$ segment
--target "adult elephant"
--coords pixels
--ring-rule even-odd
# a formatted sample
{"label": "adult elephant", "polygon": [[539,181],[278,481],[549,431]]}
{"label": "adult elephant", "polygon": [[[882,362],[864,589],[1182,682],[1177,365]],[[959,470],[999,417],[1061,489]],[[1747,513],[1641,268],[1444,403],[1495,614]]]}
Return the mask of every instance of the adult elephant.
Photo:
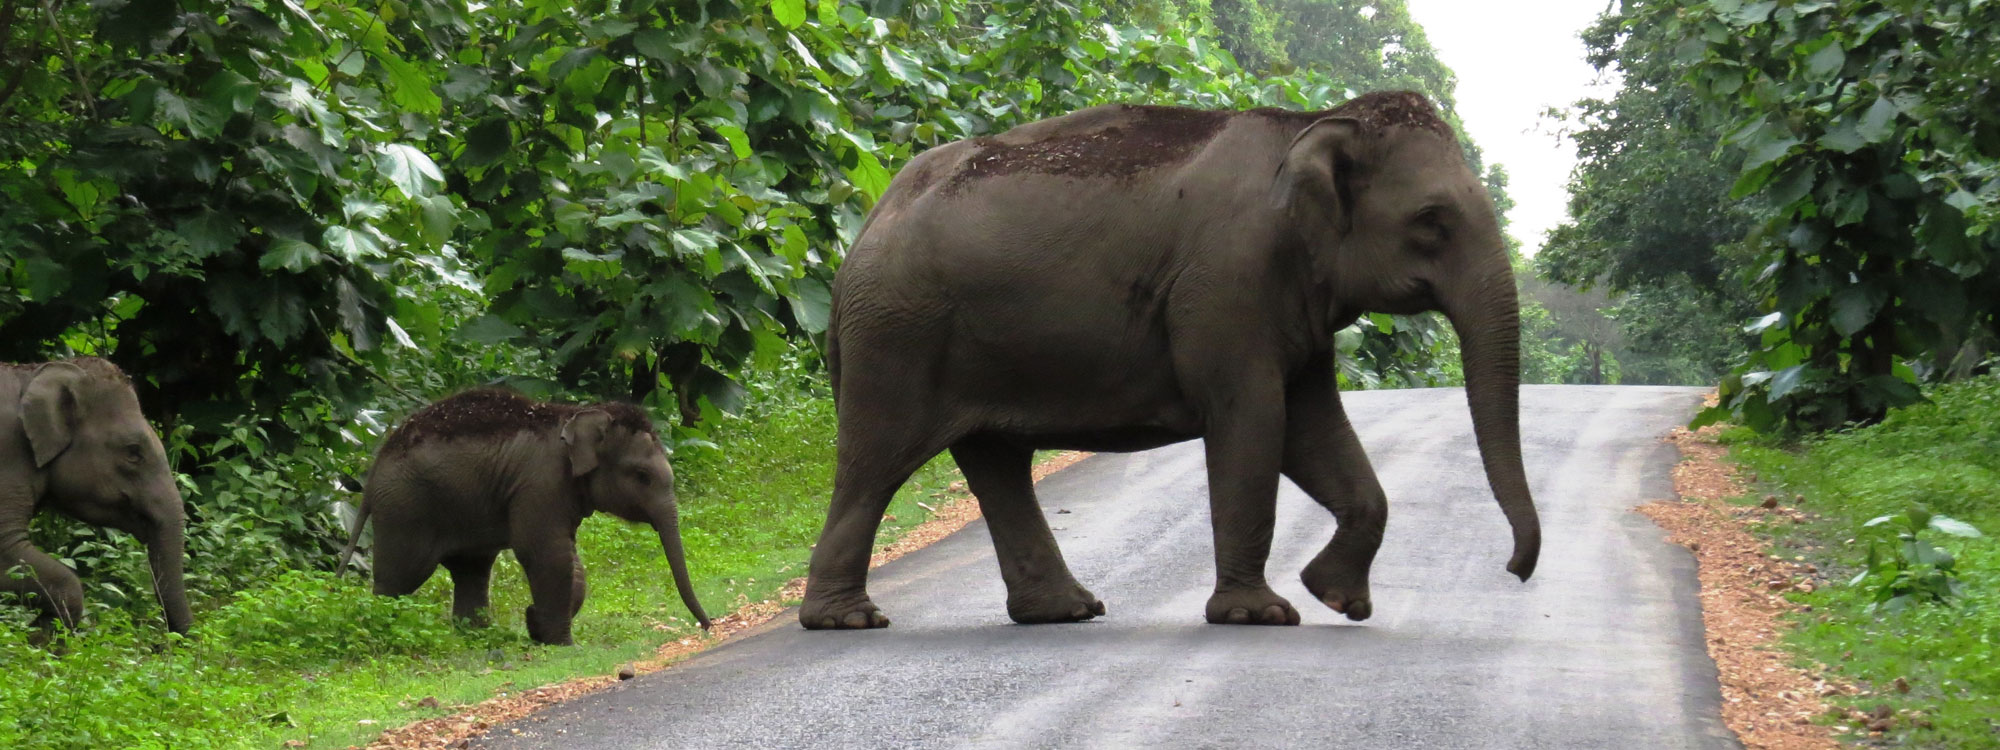
{"label": "adult elephant", "polygon": [[890,623],[864,589],[870,546],[888,501],[913,471],[940,450],[950,449],[989,523],[1015,622],[1074,622],[1105,613],[1104,605],[1071,576],[1034,496],[1029,466],[1035,449],[1138,450],[1204,437],[1218,578],[1204,615],[1212,623],[1298,624],[1300,614],[1265,581],[1279,476],[1289,477],[1339,520],[1337,532],[1301,575],[1310,593],[1354,621],[1371,615],[1368,576],[1387,518],[1383,493],[1340,404],[1334,368],[1334,333],[1367,312],[1443,311],[1460,335],[1469,402],[1488,479],[1514,532],[1509,570],[1525,581],[1536,566],[1541,532],[1522,466],[1518,432],[1518,303],[1508,256],[1488,194],[1435,109],[1419,93],[1370,93],[1326,112],[1225,112],[1124,105],[1099,107],[936,148],[912,160],[875,207],[836,277],[827,347],[838,412],[837,465],[831,507],[812,558],[800,622],[812,629],[883,627]]}
{"label": "adult elephant", "polygon": [[94,357],[28,365],[0,364],[0,591],[30,594],[45,613],[43,620],[57,619],[74,629],[83,611],[83,589],[77,573],[30,543],[29,521],[40,510],[52,510],[91,524],[123,530],[145,541],[155,590],[171,631],[186,634],[192,622],[183,582],[185,509],[158,436],[143,415],[130,381],[114,364]]}
{"label": "adult elephant", "polygon": [[512,391],[488,388],[468,391],[424,406],[388,436],[367,478],[362,506],[340,558],[343,570],[370,515],[374,516],[373,590],[376,595],[401,596],[416,592],[441,564],[452,573],[455,617],[484,623],[488,605],[491,568],[501,550],[512,549],[528,580],[532,603],[525,613],[527,632],[538,643],[565,645],[572,643],[571,625],[585,598],[585,577],[574,539],[582,520],[598,511],[654,527],[683,602],[703,629],[712,625],[696,598],[683,551],[673,473],[649,416],[635,405],[616,403],[586,405],[536,402]]}

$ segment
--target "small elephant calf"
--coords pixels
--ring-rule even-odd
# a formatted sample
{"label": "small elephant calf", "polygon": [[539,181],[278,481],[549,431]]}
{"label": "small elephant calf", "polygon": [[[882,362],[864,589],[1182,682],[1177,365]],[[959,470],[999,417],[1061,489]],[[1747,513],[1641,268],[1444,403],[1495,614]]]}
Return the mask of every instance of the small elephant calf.
{"label": "small elephant calf", "polygon": [[29,537],[30,519],[40,511],[52,510],[90,524],[125,530],[146,544],[156,594],[171,632],[186,634],[192,623],[183,578],[185,512],[159,436],[145,418],[130,379],[110,361],[87,357],[58,362],[0,365],[0,592],[27,593],[44,612],[42,625],[57,620],[74,629],[84,608],[83,585],[74,570],[36,547]]}
{"label": "small elephant calf", "polygon": [[579,405],[535,402],[513,391],[487,388],[448,397],[418,411],[388,437],[368,475],[361,509],[341,558],[344,569],[367,518],[374,516],[373,589],[376,595],[401,596],[415,592],[442,563],[453,574],[454,616],[484,622],[491,568],[500,550],[513,549],[530,584],[532,604],[526,611],[527,632],[537,643],[571,644],[571,622],[585,598],[584,574],[574,540],[581,521],[597,510],[654,527],[671,567],[680,597],[703,629],[711,626],[693,591],[682,547],[672,470],[648,416],[636,406],[614,403]]}

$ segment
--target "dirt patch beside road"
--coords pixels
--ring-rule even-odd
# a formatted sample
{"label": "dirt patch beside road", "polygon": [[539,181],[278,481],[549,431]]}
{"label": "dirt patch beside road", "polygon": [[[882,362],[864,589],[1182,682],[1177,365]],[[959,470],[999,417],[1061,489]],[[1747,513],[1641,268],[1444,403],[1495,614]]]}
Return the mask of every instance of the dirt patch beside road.
{"label": "dirt patch beside road", "polygon": [[1801,607],[1783,597],[1788,590],[1808,590],[1826,583],[1812,566],[1773,554],[1744,528],[1743,518],[1753,515],[1798,517],[1799,512],[1770,497],[1769,507],[1733,507],[1722,501],[1748,493],[1734,465],[1723,460],[1728,448],[1716,443],[1717,425],[1695,431],[1677,429],[1666,438],[1680,449],[1683,459],[1673,472],[1679,500],[1656,502],[1637,508],[1669,532],[1671,541],[1689,548],[1697,558],[1708,651],[1718,668],[1723,698],[1723,720],[1750,750],[1816,750],[1840,748],[1827,727],[1812,722],[1829,710],[1823,696],[1856,692],[1852,686],[1827,679],[1820,668],[1801,668],[1797,658],[1781,649],[1782,616]]}

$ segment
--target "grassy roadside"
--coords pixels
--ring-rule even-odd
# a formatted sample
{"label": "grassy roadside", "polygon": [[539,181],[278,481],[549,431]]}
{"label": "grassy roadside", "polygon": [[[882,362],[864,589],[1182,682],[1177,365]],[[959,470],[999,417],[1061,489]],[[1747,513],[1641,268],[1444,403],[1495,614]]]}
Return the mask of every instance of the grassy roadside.
{"label": "grassy roadside", "polygon": [[[1755,474],[1759,492],[1794,498],[1809,517],[1806,522],[1763,525],[1753,530],[1772,539],[1775,553],[1799,557],[1823,571],[1831,584],[1791,596],[1810,610],[1796,614],[1787,647],[1826,666],[1835,675],[1866,688],[1866,697],[1845,699],[1844,708],[1872,713],[1885,704],[1895,717],[1876,733],[1850,715],[1832,719],[1867,744],[1927,748],[2000,748],[2000,593],[2000,376],[1939,387],[1929,403],[1895,411],[1883,424],[1812,439],[1801,445],[1780,445],[1739,430],[1722,435],[1734,460]],[[1889,576],[1877,575],[1850,586],[1849,581],[1866,566],[1870,543],[1881,543],[1885,554],[1896,540],[1893,525],[1864,526],[1871,518],[1907,512],[1914,505],[1961,520],[1986,533],[1983,538],[1960,538],[1928,530],[1918,536],[1950,552],[1964,587],[1944,605],[1924,604],[1893,612],[1872,605]]]}
{"label": "grassy roadside", "polygon": [[[69,640],[61,657],[29,646],[25,629],[0,626],[0,746],[20,749],[99,747],[139,748],[340,747],[364,743],[382,731],[494,696],[581,675],[603,674],[665,642],[697,632],[672,589],[670,573],[651,530],[600,516],[587,520],[578,536],[589,579],[589,599],[575,626],[576,647],[548,649],[528,642],[519,616],[529,597],[518,569],[505,554],[494,577],[495,628],[471,631],[450,625],[448,574],[441,570],[415,597],[390,601],[368,595],[363,577],[291,572],[199,613],[194,638],[176,643],[152,624],[136,625],[115,609]],[[686,543],[699,594],[712,614],[771,597],[787,580],[798,576],[821,523],[833,468],[833,403],[824,397],[789,400],[729,421],[712,431],[715,447],[683,450],[676,458]],[[877,543],[886,543],[930,515],[924,507],[955,478],[949,459],[940,456],[899,492]]]}

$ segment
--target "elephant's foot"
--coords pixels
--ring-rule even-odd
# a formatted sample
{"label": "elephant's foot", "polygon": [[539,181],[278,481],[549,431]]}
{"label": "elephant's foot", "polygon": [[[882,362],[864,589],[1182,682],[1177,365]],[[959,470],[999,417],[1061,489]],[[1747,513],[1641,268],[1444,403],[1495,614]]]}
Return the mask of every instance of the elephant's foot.
{"label": "elephant's foot", "polygon": [[862,629],[885,628],[891,624],[890,619],[863,594],[853,599],[831,597],[816,599],[810,597],[800,606],[800,622],[808,630]]}
{"label": "elephant's foot", "polygon": [[1301,621],[1300,615],[1290,603],[1267,587],[1217,590],[1206,603],[1206,618],[1209,623],[1216,624],[1298,625]]}
{"label": "elephant's foot", "polygon": [[1106,614],[1105,605],[1086,589],[1072,580],[1065,584],[1022,595],[1010,595],[1007,604],[1008,614],[1013,621],[1022,624],[1041,624],[1085,621]]}
{"label": "elephant's foot", "polygon": [[527,631],[532,641],[546,645],[567,646],[573,643],[569,621],[545,622],[547,618],[538,616],[537,607],[532,605],[527,608],[525,618]]}
{"label": "elephant's foot", "polygon": [[1366,620],[1372,613],[1367,568],[1340,563],[1323,554],[1308,565],[1301,573],[1301,580],[1310,592],[1328,607],[1354,621]]}

